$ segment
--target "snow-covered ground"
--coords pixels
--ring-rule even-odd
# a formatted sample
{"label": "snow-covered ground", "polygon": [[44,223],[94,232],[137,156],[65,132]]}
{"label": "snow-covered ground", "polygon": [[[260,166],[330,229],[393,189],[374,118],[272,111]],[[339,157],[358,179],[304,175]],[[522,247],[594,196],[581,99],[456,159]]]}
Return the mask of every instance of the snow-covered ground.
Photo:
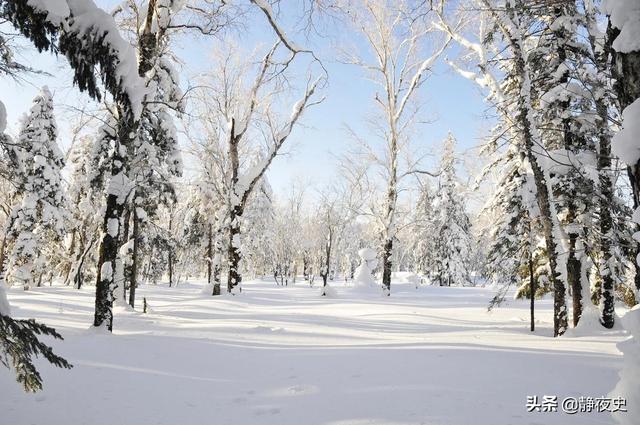
{"label": "snow-covered ground", "polygon": [[117,309],[113,336],[88,329],[93,315],[94,288],[43,287],[25,291],[15,287],[8,292],[15,318],[33,317],[55,327],[66,339],[54,348],[76,366],[71,371],[56,369],[39,362],[45,388],[38,394],[24,394],[9,370],[0,367],[0,425],[164,424],[171,425],[211,424],[344,425],[385,424],[402,425],[613,424],[609,413],[527,413],[526,396],[606,396],[614,387],[622,360],[614,344],[624,338],[621,331],[600,332],[597,336],[552,338],[550,301],[539,301],[537,332],[532,335],[528,329],[528,301],[514,301],[488,314],[487,305],[494,292],[487,288],[414,287],[411,283],[393,284],[390,298],[336,286],[337,298],[318,297],[319,290],[299,282],[295,286],[277,287],[273,282],[247,282],[241,296],[210,297],[201,293],[202,284],[181,284],[176,288],[149,285],[139,288],[139,301],[146,297],[150,307],[149,314]]}

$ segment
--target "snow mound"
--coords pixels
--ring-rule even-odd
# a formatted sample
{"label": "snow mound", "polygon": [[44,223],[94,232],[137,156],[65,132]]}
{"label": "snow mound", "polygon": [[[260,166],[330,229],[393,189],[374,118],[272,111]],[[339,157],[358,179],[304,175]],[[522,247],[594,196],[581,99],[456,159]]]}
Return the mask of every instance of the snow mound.
{"label": "snow mound", "polygon": [[603,327],[600,321],[599,314],[596,308],[594,308],[587,306],[583,311],[577,327],[568,329],[565,334],[566,337],[577,337],[601,335],[609,330]]}
{"label": "snow mound", "polygon": [[358,251],[358,254],[361,259],[360,265],[355,269],[353,281],[355,287],[366,288],[376,288],[377,284],[373,278],[372,271],[377,265],[376,252],[371,249],[365,248]]}
{"label": "snow mound", "polygon": [[631,337],[617,344],[618,349],[624,354],[623,367],[619,374],[620,380],[615,388],[610,395],[610,397],[624,397],[627,401],[628,412],[617,412],[612,414],[620,425],[637,425],[640,421],[640,410],[636,407],[640,405],[640,387],[637,382],[637,377],[640,376],[640,305],[637,305],[624,315],[621,321],[624,327]]}

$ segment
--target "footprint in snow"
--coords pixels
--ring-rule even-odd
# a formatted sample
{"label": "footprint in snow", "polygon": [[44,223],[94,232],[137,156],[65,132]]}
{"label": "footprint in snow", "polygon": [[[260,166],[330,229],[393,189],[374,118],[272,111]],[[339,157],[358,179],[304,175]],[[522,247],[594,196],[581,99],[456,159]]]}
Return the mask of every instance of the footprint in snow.
{"label": "footprint in snow", "polygon": [[263,407],[258,407],[253,409],[255,415],[260,416],[269,414],[274,415],[281,413],[281,409],[276,407],[262,406]]}

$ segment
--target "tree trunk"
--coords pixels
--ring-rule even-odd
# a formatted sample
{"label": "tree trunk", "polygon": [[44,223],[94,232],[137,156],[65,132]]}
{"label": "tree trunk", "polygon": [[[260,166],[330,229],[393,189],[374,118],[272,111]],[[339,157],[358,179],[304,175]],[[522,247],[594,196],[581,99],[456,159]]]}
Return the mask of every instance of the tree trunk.
{"label": "tree trunk", "polygon": [[[247,188],[239,188],[238,183],[240,167],[238,148],[239,141],[235,133],[235,119],[232,119],[228,150],[231,167],[231,175],[229,227],[228,263],[229,267],[227,282],[227,289],[229,293],[232,293],[235,287],[241,284],[241,276],[239,272],[239,265],[241,257],[239,242],[241,230],[240,227],[240,220],[243,213],[243,209]],[[238,193],[239,189],[243,193]]]}
{"label": "tree trunk", "polygon": [[[601,323],[608,328],[613,327],[614,321],[613,311],[615,307],[612,293],[614,286],[613,271],[610,266],[612,258],[611,247],[611,234],[613,225],[611,199],[614,199],[614,191],[610,169],[612,164],[611,157],[611,141],[607,128],[600,131],[597,165],[599,172],[599,186],[600,190],[599,209],[599,237],[600,255],[598,268],[601,281],[603,298],[599,300],[606,307],[602,311]],[[598,104],[598,114],[601,120],[606,124],[608,117],[608,107],[604,104]],[[633,261],[636,268],[635,279],[637,283],[640,277],[637,262]],[[636,248],[640,246],[635,242]]]}
{"label": "tree trunk", "polygon": [[213,275],[212,270],[213,264],[213,239],[212,224],[208,224],[208,233],[207,254],[206,252],[207,258],[207,283],[210,287],[212,284],[212,279]]}
{"label": "tree trunk", "polygon": [[[76,227],[72,231],[72,236],[70,245],[68,251],[68,258],[74,257],[76,246],[76,240],[78,231]],[[69,284],[70,273],[73,267],[73,263],[69,261],[65,265],[63,270],[64,280],[64,284],[68,286]]]}
{"label": "tree trunk", "polygon": [[84,266],[84,262],[87,255],[90,251],[94,244],[97,239],[91,239],[89,244],[85,250],[81,254],[78,260],[78,266],[73,279],[74,280],[76,289],[80,289],[82,285],[82,271]]}
{"label": "tree trunk", "polygon": [[[614,284],[611,266],[612,255],[611,248],[611,233],[613,225],[611,200],[614,199],[614,187],[611,176],[611,133],[609,129],[609,108],[606,97],[595,97],[596,110],[598,118],[596,124],[598,128],[598,145],[597,160],[598,182],[600,197],[598,201],[598,225],[599,229],[598,242],[600,254],[597,268],[600,284],[599,293],[603,285],[608,288],[613,288]],[[604,75],[609,73],[609,59],[611,55],[611,27],[608,28],[606,41],[602,47],[597,39],[599,34],[596,12],[593,8],[586,10],[586,15],[589,40],[594,57],[594,62],[598,73]],[[583,288],[583,303],[592,302],[591,298],[585,298],[588,288]],[[635,278],[637,282],[640,277],[640,271],[636,262],[634,261],[636,268]],[[591,90],[595,93],[600,89],[606,89],[603,84]],[[605,302],[598,296],[598,302]]]}
{"label": "tree trunk", "polygon": [[[561,336],[566,330],[568,325],[568,321],[566,305],[566,291],[565,284],[559,278],[557,259],[557,247],[554,235],[553,227],[554,227],[550,204],[548,188],[544,174],[538,163],[533,150],[533,144],[529,138],[530,142],[527,145],[527,156],[531,165],[533,172],[537,194],[537,202],[540,209],[543,227],[543,231],[548,257],[550,273],[550,279],[554,292],[554,336]],[[525,133],[530,132],[526,129]]]}
{"label": "tree trunk", "polygon": [[96,327],[104,326],[111,332],[113,327],[113,315],[112,311],[114,298],[114,292],[117,287],[116,273],[121,234],[121,230],[126,194],[122,193],[125,179],[124,160],[121,154],[123,143],[125,147],[130,141],[133,126],[121,126],[117,143],[112,157],[111,178],[109,185],[104,218],[102,226],[102,239],[99,251],[99,256],[97,272],[94,323]]}
{"label": "tree trunk", "polygon": [[573,326],[576,327],[582,314],[582,295],[581,272],[581,262],[576,258],[575,251],[577,237],[570,233],[569,249],[569,257],[567,261],[567,283],[572,292],[572,307],[573,311],[572,314]]}
{"label": "tree trunk", "polygon": [[133,308],[135,308],[135,294],[137,285],[138,267],[138,257],[139,235],[139,221],[137,213],[137,208],[134,204],[133,209],[133,250],[132,254],[131,275],[130,285],[129,292],[129,305]]}
{"label": "tree trunk", "polygon": [[393,242],[392,238],[388,238],[385,242],[383,249],[383,257],[382,255],[383,263],[383,287],[388,297],[390,294],[391,277],[392,269],[392,263],[391,259],[392,255]]}
{"label": "tree trunk", "polygon": [[[582,311],[581,262],[577,257],[576,248],[579,234],[576,230],[578,213],[576,204],[572,199],[576,194],[572,192],[567,192],[563,187],[560,194],[566,204],[567,213],[564,225],[568,228],[569,248],[566,264],[567,286],[571,288],[573,313],[572,315],[574,328],[578,324]],[[569,111],[571,107],[570,100],[560,100],[557,105],[559,116],[553,117],[562,119],[562,136],[564,147],[567,151],[577,153],[579,141],[573,129],[572,117],[563,115],[564,111]],[[568,35],[564,27],[560,24],[554,32],[558,44],[557,48],[558,60],[559,64],[565,64],[567,60],[568,45],[571,41],[567,40]],[[574,16],[576,12],[576,2],[568,2],[564,4],[559,4],[554,7],[555,19],[560,20],[569,16]],[[566,67],[556,84],[566,86],[569,81],[569,71]]]}
{"label": "tree trunk", "polygon": [[[124,214],[124,218],[122,220],[123,225],[122,228],[122,233],[120,243],[119,245],[122,246],[128,242],[130,238],[130,234],[131,210],[131,206],[125,206]],[[132,273],[131,265],[129,264],[124,267],[123,272],[123,284],[124,286],[122,292],[123,300],[126,304],[127,301],[126,292],[130,284]]]}
{"label": "tree trunk", "polygon": [[235,287],[241,284],[241,275],[239,271],[239,265],[241,258],[239,243],[240,232],[240,220],[243,212],[240,206],[235,206],[231,209],[229,231],[229,244],[228,249],[229,267],[227,285],[227,289],[229,293],[233,292]]}
{"label": "tree trunk", "polygon": [[5,226],[5,230],[3,236],[2,241],[0,244],[0,285],[5,285],[5,275],[4,277],[5,272],[6,250],[6,245],[8,233],[8,227]]}
{"label": "tree trunk", "polygon": [[173,281],[173,255],[171,247],[168,254],[168,267],[169,287],[172,287]]}
{"label": "tree trunk", "polygon": [[329,273],[330,267],[330,261],[332,248],[333,232],[331,228],[329,228],[328,236],[327,241],[325,247],[325,258],[324,271],[322,275],[323,281],[323,287],[322,296],[326,296],[326,290]]}
{"label": "tree trunk", "polygon": [[220,231],[221,230],[217,229],[214,236],[213,249],[213,259],[212,257],[213,265],[213,291],[212,295],[217,296],[221,295],[221,257],[222,244],[220,238]]}
{"label": "tree trunk", "polygon": [[533,255],[531,251],[532,247],[531,246],[529,252],[528,265],[529,271],[530,293],[530,331],[533,332],[535,331],[535,307],[536,285],[536,281],[534,273],[534,268]]}

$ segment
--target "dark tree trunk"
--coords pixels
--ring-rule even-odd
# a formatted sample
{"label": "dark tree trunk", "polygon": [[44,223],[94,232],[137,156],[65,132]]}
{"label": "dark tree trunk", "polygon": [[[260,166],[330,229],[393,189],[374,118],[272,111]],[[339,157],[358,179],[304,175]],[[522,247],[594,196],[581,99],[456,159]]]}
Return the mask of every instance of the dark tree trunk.
{"label": "dark tree trunk", "polygon": [[240,141],[238,137],[235,133],[235,120],[232,120],[229,142],[229,158],[231,165],[231,200],[229,220],[228,262],[229,266],[227,282],[227,291],[232,294],[234,288],[241,284],[241,275],[239,271],[239,265],[241,258],[240,247],[238,245],[241,231],[240,226],[240,220],[242,216],[244,203],[247,195],[247,188],[242,188],[243,193],[236,193],[239,177],[240,165],[238,147]]}
{"label": "dark tree trunk", "polygon": [[207,284],[212,286],[212,279],[213,275],[212,270],[213,264],[213,239],[212,224],[208,224],[208,231],[207,235],[208,239],[207,248]]}
{"label": "dark tree trunk", "polygon": [[[611,201],[614,197],[614,187],[611,176],[611,133],[609,129],[609,108],[606,98],[598,97],[595,100],[597,116],[598,136],[597,168],[598,172],[598,183],[600,195],[598,202],[598,225],[599,229],[598,242],[600,253],[598,268],[599,279],[597,292],[601,293],[602,286],[613,288],[614,284],[611,266],[612,255],[611,250],[611,233],[613,225]],[[603,75],[609,73],[609,59],[611,55],[611,29],[609,27],[606,42],[601,47],[596,34],[589,33],[589,40],[594,57],[594,61],[597,72]],[[593,12],[588,12],[586,16],[588,28],[597,28],[597,18]],[[582,299],[583,303],[592,303],[592,299]],[[640,277],[636,263],[636,280]],[[604,302],[598,293],[597,302]],[[596,89],[603,89],[606,87],[596,87]]]}
{"label": "dark tree trunk", "polygon": [[7,232],[8,227],[5,225],[6,229],[3,235],[2,241],[0,244],[0,285],[4,285],[5,277],[4,275],[5,271],[6,252]]}
{"label": "dark tree trunk", "polygon": [[[122,220],[123,225],[122,228],[122,232],[120,240],[120,247],[127,243],[130,239],[131,207],[126,205],[124,211],[124,216]],[[127,290],[130,286],[132,273],[131,264],[126,264],[123,270],[124,277],[123,283],[124,287],[122,293],[124,302],[127,302]]]}
{"label": "dark tree trunk", "polygon": [[85,259],[88,254],[92,248],[94,243],[95,243],[96,239],[91,239],[89,244],[85,250],[81,253],[79,259],[77,260],[79,264],[73,279],[75,283],[75,288],[80,289],[83,281],[82,272],[84,265]]}
{"label": "dark tree trunk", "polygon": [[323,283],[323,287],[322,296],[326,296],[326,290],[329,273],[330,267],[330,262],[332,247],[333,235],[333,231],[330,227],[329,229],[327,241],[325,247],[325,259],[324,270],[322,274]]}
{"label": "dark tree trunk", "polygon": [[169,287],[172,287],[173,283],[173,254],[171,249],[170,248],[168,255],[168,267],[169,283]]}
{"label": "dark tree trunk", "polygon": [[229,244],[228,249],[229,267],[227,285],[228,292],[232,292],[235,287],[241,284],[242,277],[239,270],[239,266],[241,258],[240,249],[237,245],[240,234],[240,221],[243,212],[241,206],[235,206],[231,209],[229,231]]}
{"label": "dark tree trunk", "polygon": [[393,240],[390,238],[385,241],[383,248],[383,257],[382,255],[383,263],[383,278],[382,283],[387,295],[390,295],[391,276],[392,270],[392,261],[391,261],[393,245]]}
{"label": "dark tree trunk", "polygon": [[133,249],[132,256],[131,273],[131,277],[129,291],[129,305],[133,308],[135,308],[135,294],[137,285],[138,269],[138,259],[139,237],[139,221],[137,213],[137,209],[135,205],[133,207]]}
{"label": "dark tree trunk", "polygon": [[303,275],[305,280],[308,280],[309,278],[309,270],[308,272],[309,261],[307,257],[307,255],[303,255],[302,262],[303,260]]}
{"label": "dark tree trunk", "polygon": [[[171,246],[169,247],[168,256],[168,265],[169,283],[169,287],[172,287],[173,283],[173,247]],[[172,232],[173,230],[173,218],[172,214],[170,214],[169,221],[169,231]]]}
{"label": "dark tree trunk", "polygon": [[[607,131],[602,129],[599,139],[599,148],[597,165],[599,170],[599,182],[601,198],[599,200],[599,240],[600,250],[599,273],[603,298],[599,301],[606,307],[602,311],[601,323],[608,328],[614,327],[614,311],[615,307],[612,293],[614,287],[613,270],[611,270],[611,234],[613,226],[611,201],[614,197],[614,190],[610,174],[611,163],[611,141]],[[605,123],[608,118],[607,105],[598,105],[598,114]],[[637,262],[633,261],[636,267],[635,280],[640,277]],[[590,302],[590,300],[583,300],[583,302]],[[636,247],[640,246],[636,243]]]}
{"label": "dark tree trunk", "polygon": [[221,295],[221,266],[220,261],[221,257],[222,243],[220,239],[220,228],[218,228],[215,233],[214,237],[213,250],[214,248],[213,255],[213,291],[212,295],[215,296]]}
{"label": "dark tree trunk", "polygon": [[534,266],[533,255],[531,251],[532,247],[530,247],[528,262],[530,290],[530,331],[533,332],[535,331],[535,307],[536,285],[536,281],[534,273]]}
{"label": "dark tree trunk", "polygon": [[123,198],[127,195],[122,193],[123,187],[115,187],[121,182],[113,181],[124,175],[124,159],[121,154],[121,145],[130,145],[130,139],[134,125],[121,126],[117,143],[113,155],[111,172],[113,188],[108,192],[104,218],[102,226],[102,239],[99,251],[98,270],[97,269],[94,327],[105,326],[111,332],[113,325],[113,315],[112,311],[114,298],[114,292],[117,287],[116,273],[120,243],[122,222],[125,202]]}
{"label": "dark tree trunk", "polygon": [[573,312],[572,314],[573,326],[576,327],[582,314],[582,296],[581,273],[581,262],[575,257],[575,249],[576,239],[571,233],[569,245],[570,246],[569,257],[567,261],[567,282],[572,292],[572,304]]}

